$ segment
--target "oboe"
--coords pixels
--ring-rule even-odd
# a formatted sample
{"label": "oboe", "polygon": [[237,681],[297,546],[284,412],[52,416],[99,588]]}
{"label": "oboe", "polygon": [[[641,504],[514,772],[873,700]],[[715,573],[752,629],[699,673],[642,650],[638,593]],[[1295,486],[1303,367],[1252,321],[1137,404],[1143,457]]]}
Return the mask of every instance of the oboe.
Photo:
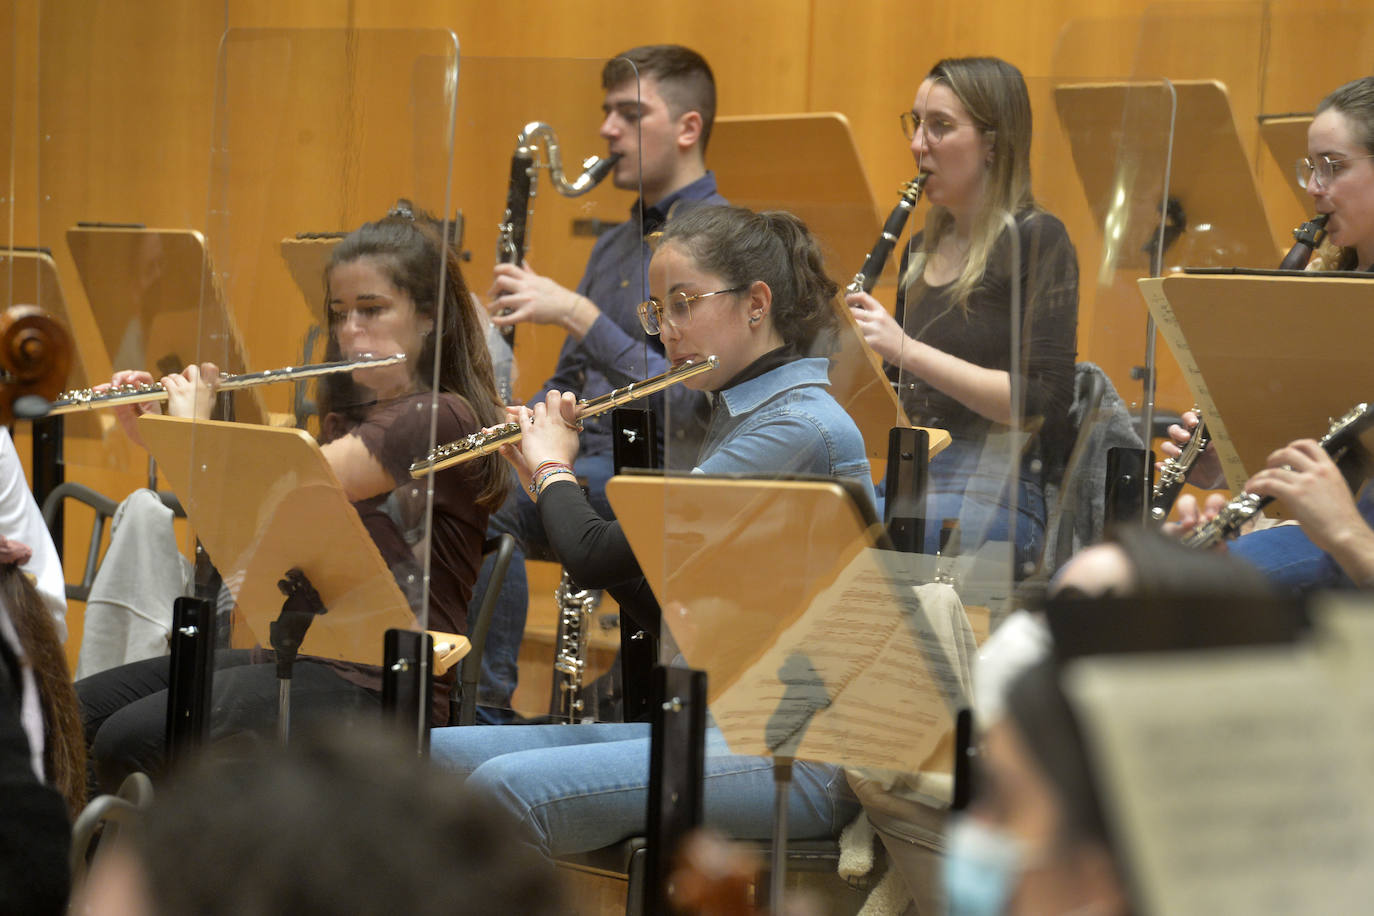
{"label": "oboe", "polygon": [[[1166,518],[1184,483],[1188,474],[1210,442],[1204,422],[1200,419],[1179,456],[1165,460],[1152,492],[1150,513],[1153,520],[1162,521]],[[1198,408],[1194,407],[1195,414]]]}
{"label": "oboe", "polygon": [[[411,478],[421,478],[433,472],[487,455],[498,450],[505,445],[520,441],[522,434],[519,423],[509,422],[437,447],[424,458],[410,465]],[[659,375],[621,387],[596,398],[578,401],[578,418],[583,419],[603,413],[623,404],[655,393],[680,382],[716,368],[718,364],[717,356],[709,356],[700,363],[686,362]]]}
{"label": "oboe", "polygon": [[[381,357],[364,356],[356,359],[281,368],[246,374],[222,374],[216,388],[221,391],[242,389],[259,385],[294,381],[341,372],[394,365],[406,361],[405,353]],[[167,401],[168,391],[158,382],[148,384],[113,386],[98,392],[90,388],[62,392],[51,404],[45,415],[56,415],[85,410],[133,404]]]}
{"label": "oboe", "polygon": [[[1273,501],[1272,497],[1261,496],[1243,491],[1227,503],[1216,517],[1185,535],[1180,541],[1187,547],[1208,548],[1236,534],[1242,526]],[[1361,403],[1333,423],[1318,443],[1339,464],[1363,432],[1374,423],[1374,412],[1369,403]]]}
{"label": "oboe", "polygon": [[911,181],[902,186],[900,199],[890,214],[877,240],[868,255],[861,269],[846,288],[847,293],[870,292],[879,278],[892,251],[902,232],[906,222],[919,200],[929,173],[921,172]]}
{"label": "oboe", "polygon": [[1306,267],[1316,248],[1320,246],[1325,237],[1325,226],[1330,214],[1318,214],[1312,219],[1301,224],[1292,231],[1296,242],[1281,262],[1280,269],[1291,270],[1301,270]]}

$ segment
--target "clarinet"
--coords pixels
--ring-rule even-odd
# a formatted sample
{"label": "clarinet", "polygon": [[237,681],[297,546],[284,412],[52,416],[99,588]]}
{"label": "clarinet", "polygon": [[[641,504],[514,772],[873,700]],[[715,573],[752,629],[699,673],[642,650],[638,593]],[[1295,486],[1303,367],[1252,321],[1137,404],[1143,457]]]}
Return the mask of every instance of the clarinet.
{"label": "clarinet", "polygon": [[[1242,492],[1227,503],[1214,519],[1196,528],[1180,540],[1186,547],[1209,548],[1236,534],[1243,525],[1252,519],[1266,506],[1273,502],[1273,498]],[[1360,435],[1374,423],[1374,411],[1369,403],[1360,403],[1339,419],[1333,422],[1325,435],[1319,440],[1319,444],[1339,464],[1356,444]]]}
{"label": "clarinet", "polygon": [[1292,231],[1296,242],[1281,262],[1280,269],[1287,270],[1301,270],[1305,268],[1316,248],[1320,246],[1325,237],[1325,225],[1329,217],[1329,214],[1318,214],[1312,219],[1301,224]]}
{"label": "clarinet", "polygon": [[[587,193],[606,177],[621,156],[617,154],[604,158],[592,156],[584,160],[582,174],[569,183],[563,171],[560,148],[553,127],[543,122],[534,121],[526,124],[518,136],[512,158],[506,210],[498,229],[497,263],[521,264],[527,247],[526,236],[531,201],[536,195],[536,168],[547,167],[556,191],[564,196],[575,197]],[[507,326],[500,331],[507,343],[513,346],[515,326]],[[536,151],[543,148],[546,162],[536,162]]]}
{"label": "clarinet", "polygon": [[[497,264],[519,264],[523,262],[526,249],[526,232],[530,201],[535,191],[535,178],[533,150],[523,143],[519,143],[511,157],[510,174],[505,213],[498,227]],[[514,346],[515,325],[500,328],[500,333],[508,345]]]}
{"label": "clarinet", "polygon": [[[1183,485],[1187,475],[1209,443],[1204,424],[1201,420],[1180,455],[1165,461],[1158,481],[1152,492],[1150,515],[1153,520],[1162,521],[1166,518]],[[1325,237],[1325,226],[1329,214],[1317,214],[1313,219],[1303,222],[1293,230],[1294,244],[1280,264],[1281,270],[1303,270]]]}
{"label": "clarinet", "polygon": [[[1167,517],[1191,469],[1208,445],[1210,440],[1204,422],[1200,419],[1178,457],[1166,459],[1160,471],[1159,477],[1152,491],[1150,514],[1153,520],[1162,521]],[[1195,405],[1193,413],[1199,412]]]}
{"label": "clarinet", "polygon": [[846,293],[870,292],[880,276],[910,214],[918,203],[929,173],[923,172],[902,186],[900,199],[890,214],[879,237],[867,257],[861,269],[854,277],[846,288]]}
{"label": "clarinet", "polygon": [[565,568],[553,595],[559,616],[555,645],[550,713],[565,724],[576,724],[583,721],[585,712],[584,685],[591,616],[601,600],[602,591],[582,589],[575,585]]}

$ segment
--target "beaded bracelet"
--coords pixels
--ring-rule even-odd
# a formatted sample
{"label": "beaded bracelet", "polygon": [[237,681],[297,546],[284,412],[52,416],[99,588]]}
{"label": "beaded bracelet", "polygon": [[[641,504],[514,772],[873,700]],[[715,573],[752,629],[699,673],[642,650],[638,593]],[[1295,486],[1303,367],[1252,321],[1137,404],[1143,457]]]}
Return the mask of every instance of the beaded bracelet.
{"label": "beaded bracelet", "polygon": [[532,482],[533,495],[537,498],[538,494],[541,493],[549,479],[560,474],[565,474],[573,475],[572,469],[566,465],[559,465],[550,468],[544,472]]}
{"label": "beaded bracelet", "polygon": [[544,469],[554,466],[571,470],[570,466],[563,462],[552,460],[548,460],[538,464],[530,476],[533,478],[539,476]]}

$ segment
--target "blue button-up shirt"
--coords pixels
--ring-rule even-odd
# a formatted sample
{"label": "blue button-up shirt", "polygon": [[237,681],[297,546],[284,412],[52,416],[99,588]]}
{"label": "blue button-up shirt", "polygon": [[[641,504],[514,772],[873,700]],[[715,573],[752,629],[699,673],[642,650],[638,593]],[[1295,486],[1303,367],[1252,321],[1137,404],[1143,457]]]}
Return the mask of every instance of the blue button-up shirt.
{"label": "blue button-up shirt", "polygon": [[872,480],[862,435],[851,417],[829,393],[828,359],[812,357],[794,360],[718,393],[695,473],[809,474],[855,479],[872,498]]}
{"label": "blue button-up shirt", "polygon": [[[542,400],[550,389],[575,391],[581,398],[592,399],[617,388],[667,371],[668,366],[659,338],[644,333],[637,314],[637,306],[649,296],[647,272],[651,251],[641,235],[641,226],[657,228],[686,206],[728,203],[718,192],[714,174],[708,171],[704,176],[678,190],[651,207],[643,208],[643,224],[640,219],[641,204],[638,200],[631,209],[630,219],[601,236],[595,245],[577,292],[591,300],[602,312],[580,342],[570,334],[564,342],[555,371],[531,403]],[[681,419],[699,414],[704,407],[704,396],[679,384],[634,406],[648,406],[657,413],[660,440],[672,414],[671,426],[686,433],[688,426]],[[610,413],[586,420],[581,449],[583,455],[608,454],[612,451]]]}

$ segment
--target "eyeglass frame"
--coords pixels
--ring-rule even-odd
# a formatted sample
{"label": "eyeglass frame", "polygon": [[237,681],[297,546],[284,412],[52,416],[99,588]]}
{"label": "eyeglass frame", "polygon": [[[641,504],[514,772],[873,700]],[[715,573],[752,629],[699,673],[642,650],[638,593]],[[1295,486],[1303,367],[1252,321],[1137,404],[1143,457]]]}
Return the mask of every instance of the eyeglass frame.
{"label": "eyeglass frame", "polygon": [[1323,154],[1316,157],[1320,162],[1324,163],[1331,175],[1330,179],[1321,179],[1317,174],[1320,169],[1319,165],[1313,163],[1312,157],[1302,157],[1295,161],[1296,179],[1299,187],[1304,190],[1308,189],[1310,183],[1321,189],[1326,189],[1338,174],[1333,167],[1349,162],[1374,159],[1374,155],[1359,156],[1335,159]]}
{"label": "eyeglass frame", "polygon": [[[663,317],[666,306],[654,296],[636,306],[641,325],[646,333],[655,337],[660,334],[665,322]],[[688,326],[691,322],[691,304],[698,300],[725,294],[742,292],[748,290],[752,284],[744,284],[726,289],[689,295],[680,291],[669,294],[668,299],[680,296],[687,311],[687,320],[679,324],[671,320],[667,321],[675,329]],[[654,311],[653,323],[657,325],[657,329],[652,328],[650,324],[651,307]]]}
{"label": "eyeglass frame", "polygon": [[[923,131],[930,145],[937,145],[949,134],[966,123],[950,119],[948,128],[942,128],[938,136],[932,134],[931,130],[926,126],[928,119],[922,118],[913,110],[904,110],[898,114],[903,136],[909,141],[914,141],[917,131]],[[989,132],[993,129],[981,127],[975,122],[966,122],[982,132]],[[908,130],[908,121],[915,122]]]}

